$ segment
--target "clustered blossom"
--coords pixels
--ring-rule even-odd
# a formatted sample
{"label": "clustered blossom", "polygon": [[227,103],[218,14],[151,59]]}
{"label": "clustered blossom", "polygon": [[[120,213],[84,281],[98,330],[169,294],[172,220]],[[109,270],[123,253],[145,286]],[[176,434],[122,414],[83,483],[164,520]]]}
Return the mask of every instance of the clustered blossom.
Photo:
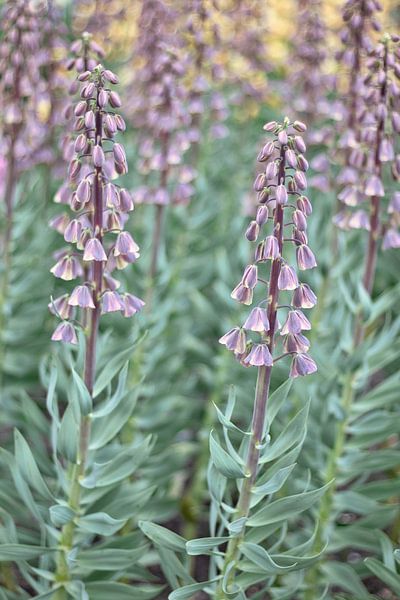
{"label": "clustered blossom", "polygon": [[43,24],[47,18],[43,14],[44,10],[42,6],[23,0],[13,0],[5,3],[2,18],[4,34],[0,44],[0,87],[1,125],[2,133],[1,150],[14,174],[19,173],[36,164],[49,161],[49,149],[45,143],[48,136],[48,103],[52,100],[49,96],[48,82],[43,76],[43,67],[49,59],[43,36]]}
{"label": "clustered blossom", "polygon": [[[308,144],[316,146],[329,146],[332,141],[332,121],[340,116],[339,106],[329,97],[335,88],[335,77],[329,72],[328,65],[329,53],[327,44],[328,30],[323,18],[323,6],[321,0],[300,0],[298,5],[297,26],[293,37],[288,84],[288,93],[290,104],[296,111],[299,117],[314,125],[312,132],[308,136]],[[323,151],[314,156],[311,162],[311,167],[317,173],[309,180],[310,186],[325,192],[329,190],[329,180],[327,174],[329,167],[327,152]]]}
{"label": "clustered blossom", "polygon": [[383,235],[383,249],[400,248],[400,193],[395,191],[391,196],[388,204],[386,220],[380,213],[380,200],[386,196],[388,191],[384,182],[384,167],[389,164],[392,177],[397,182],[400,178],[400,154],[395,154],[398,149],[398,137],[400,133],[400,87],[398,81],[400,77],[400,52],[398,36],[385,35],[377,47],[370,52],[366,62],[367,72],[362,81],[363,97],[363,107],[359,111],[359,133],[352,143],[352,149],[349,155],[349,165],[346,169],[345,186],[338,197],[346,208],[335,217],[336,224],[343,229],[363,229],[372,232],[375,238]]}
{"label": "clustered blossom", "polygon": [[222,123],[228,116],[226,102],[222,94],[213,89],[223,78],[225,74],[221,64],[217,60],[218,49],[221,45],[221,38],[218,24],[212,20],[212,14],[206,0],[192,0],[188,6],[189,14],[186,25],[188,52],[187,56],[188,72],[193,71],[193,76],[189,86],[188,105],[191,121],[189,136],[192,144],[200,142],[200,127],[201,117],[206,109],[206,103],[210,111],[210,115],[212,123],[211,134],[216,138],[224,137],[227,132],[226,128]]}
{"label": "clustered blossom", "polygon": [[342,48],[336,55],[337,62],[347,70],[347,88],[344,95],[345,99],[342,109],[346,129],[343,133],[339,142],[339,147],[345,150],[345,167],[341,177],[342,183],[347,183],[347,166],[352,170],[353,166],[349,161],[352,149],[358,142],[358,137],[360,121],[360,116],[364,109],[364,84],[365,72],[364,65],[366,56],[372,51],[374,46],[372,38],[372,33],[380,31],[381,27],[376,14],[383,9],[377,0],[346,0],[343,9],[343,16],[344,26],[340,34]]}
{"label": "clustered blossom", "polygon": [[138,191],[136,197],[137,201],[164,206],[170,204],[187,204],[195,190],[191,183],[194,177],[194,171],[183,163],[183,156],[190,146],[190,129],[191,117],[187,109],[187,93],[182,79],[185,74],[184,61],[179,56],[177,45],[177,35],[172,33],[177,15],[169,5],[159,0],[147,0],[143,2],[139,23],[139,35],[135,56],[144,65],[137,70],[130,92],[130,109],[134,125],[142,132],[139,147],[140,160],[139,167],[143,174],[150,178],[149,184]]}
{"label": "clustered blossom", "polygon": [[83,71],[77,78],[81,84],[80,99],[74,106],[74,130],[76,134],[73,152],[68,171],[68,184],[63,186],[56,198],[57,202],[69,205],[74,214],[72,219],[66,212],[53,219],[51,224],[71,246],[59,251],[56,256],[56,262],[50,271],[58,278],[67,281],[83,278],[73,289],[50,303],[50,310],[62,319],[52,336],[53,340],[77,343],[74,321],[76,307],[82,309],[82,315],[92,311],[98,313],[120,312],[126,317],[130,317],[142,308],[144,303],[138,298],[128,293],[119,292],[120,283],[113,276],[113,271],[122,269],[139,258],[139,247],[128,232],[123,230],[129,213],[134,208],[132,199],[128,191],[113,182],[116,177],[126,173],[128,169],[124,147],[114,139],[116,134],[125,130],[124,120],[116,111],[121,105],[120,97],[113,87],[119,80],[114,73],[98,65],[92,70]]}
{"label": "clustered blossom", "polygon": [[[297,271],[288,261],[285,251],[290,244],[295,246],[297,266],[300,271],[314,268],[317,261],[308,245],[307,230],[307,217],[313,212],[310,200],[303,194],[307,188],[306,172],[309,166],[304,155],[306,147],[301,134],[307,129],[299,120],[292,123],[286,118],[283,123],[269,122],[263,128],[273,134],[273,139],[266,142],[258,156],[258,161],[263,164],[263,171],[257,175],[254,185],[258,202],[256,217],[248,226],[246,236],[249,241],[257,243],[254,256],[254,262],[245,268],[242,278],[231,294],[232,298],[245,305],[252,305],[257,286],[263,289],[260,301],[252,310],[241,327],[236,327],[219,339],[245,366],[272,367],[274,360],[278,329],[282,340],[283,353],[280,357],[292,354],[291,378],[316,372],[316,364],[308,354],[310,343],[302,332],[311,329],[310,322],[302,311],[313,307],[316,303],[316,296],[307,284],[299,282]],[[289,292],[290,296],[286,305],[280,305],[280,296]],[[277,311],[284,311],[286,315],[283,325],[279,324]],[[256,341],[249,337],[250,332],[257,332],[260,338]],[[271,222],[273,231],[263,231]],[[269,274],[262,271],[271,262]]]}

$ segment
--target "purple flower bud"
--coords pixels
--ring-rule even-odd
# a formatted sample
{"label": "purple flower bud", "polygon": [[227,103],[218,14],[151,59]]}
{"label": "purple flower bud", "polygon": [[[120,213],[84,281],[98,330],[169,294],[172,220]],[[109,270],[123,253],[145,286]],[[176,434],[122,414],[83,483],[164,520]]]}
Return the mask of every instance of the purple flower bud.
{"label": "purple flower bud", "polygon": [[82,82],[87,81],[90,79],[91,74],[92,73],[88,70],[78,75],[78,81]]}
{"label": "purple flower bud", "polygon": [[68,304],[71,306],[78,306],[82,308],[87,308],[94,309],[95,307],[91,290],[85,285],[82,285],[75,287],[69,299]]}
{"label": "purple flower bud", "polygon": [[259,233],[260,228],[257,222],[255,221],[251,221],[247,229],[245,234],[247,239],[252,242],[257,240]]}
{"label": "purple flower bud", "polygon": [[72,280],[82,275],[83,271],[81,266],[77,258],[73,256],[66,255],[59,259],[55,265],[50,270],[55,277],[68,281]]}
{"label": "purple flower bud", "polygon": [[75,153],[82,153],[85,148],[87,143],[87,139],[85,134],[79,134],[75,141],[74,148]]}
{"label": "purple flower bud", "polygon": [[95,145],[93,149],[93,162],[95,167],[100,168],[104,166],[105,162],[105,157],[104,152],[101,146],[97,145]]}
{"label": "purple flower bud", "polygon": [[298,266],[300,270],[304,270],[311,269],[317,266],[316,260],[314,255],[310,248],[306,245],[302,244],[296,250],[296,257]]}
{"label": "purple flower bud", "polygon": [[77,188],[76,193],[78,199],[81,204],[83,205],[89,202],[91,197],[91,186],[88,180],[89,179],[83,179],[79,184]]}
{"label": "purple flower bud", "polygon": [[383,197],[385,194],[383,184],[380,178],[376,175],[370,175],[367,180],[365,184],[364,193],[368,196],[373,196],[371,197],[378,196]]}
{"label": "purple flower bud", "polygon": [[350,216],[347,222],[348,227],[355,229],[363,229],[369,231],[370,229],[370,222],[368,214],[363,210],[357,210]]}
{"label": "purple flower bud", "polygon": [[263,127],[264,130],[268,132],[272,132],[276,129],[278,124],[277,123],[276,121],[269,121],[271,122],[267,122]]}
{"label": "purple flower bud", "polygon": [[396,213],[400,213],[400,192],[394,192],[394,193],[389,203],[388,208],[388,213],[391,214]]}
{"label": "purple flower bud", "polygon": [[296,354],[293,359],[290,372],[290,377],[295,378],[299,376],[305,376],[313,373],[317,371],[317,365],[311,357],[306,354]]}
{"label": "purple flower bud", "polygon": [[254,289],[257,283],[257,276],[258,270],[256,265],[248,265],[245,270],[241,281],[243,285],[251,289]]}
{"label": "purple flower bud", "polygon": [[296,155],[294,151],[290,149],[287,149],[285,153],[285,158],[286,162],[289,166],[293,168],[297,168],[297,159]]}
{"label": "purple flower bud", "polygon": [[124,317],[131,317],[142,309],[145,304],[145,302],[139,298],[131,294],[128,293],[123,295],[124,309]]}
{"label": "purple flower bud", "polygon": [[119,83],[119,79],[116,74],[109,70],[104,70],[102,73],[103,77],[113,84],[117,84]]}
{"label": "purple flower bud", "polygon": [[300,196],[297,200],[297,208],[301,211],[307,216],[311,215],[312,211],[312,207],[311,203],[307,197],[305,196]]}
{"label": "purple flower bud", "polygon": [[273,142],[267,142],[257,156],[257,160],[260,162],[263,162],[267,160],[271,157],[274,152],[275,148]]}
{"label": "purple flower bud", "polygon": [[281,268],[278,279],[278,290],[292,290],[296,289],[299,285],[298,279],[295,271],[290,265],[284,264]]}
{"label": "purple flower bud", "polygon": [[297,120],[293,122],[293,128],[298,131],[302,133],[306,131],[307,129],[306,125],[302,122]]}
{"label": "purple flower bud", "polygon": [[91,110],[90,110],[85,114],[84,119],[84,123],[85,127],[89,130],[93,130],[95,127],[95,116],[93,111]]}
{"label": "purple flower bud", "polygon": [[64,238],[66,242],[73,243],[77,243],[81,235],[82,229],[81,223],[77,220],[73,219],[68,225],[65,230],[64,234]]}
{"label": "purple flower bud", "polygon": [[277,203],[283,205],[287,204],[288,200],[288,196],[286,188],[283,184],[281,184],[276,187],[276,199]]}
{"label": "purple flower bud", "polygon": [[124,131],[126,130],[126,125],[124,120],[122,117],[122,116],[115,114],[114,117],[116,124],[118,130],[123,132]]}
{"label": "purple flower bud", "polygon": [[139,251],[139,247],[128,232],[122,232],[118,234],[117,239],[114,250],[114,256],[122,255],[126,255],[131,253],[134,254]]}
{"label": "purple flower bud", "polygon": [[283,130],[278,133],[278,140],[281,145],[286,145],[288,142],[288,138],[286,130]]}
{"label": "purple flower bud", "polygon": [[240,282],[234,289],[231,294],[231,297],[235,300],[243,304],[248,305],[252,304],[253,294],[253,290],[250,288],[245,286]]}
{"label": "purple flower bud", "polygon": [[307,189],[307,181],[306,177],[302,171],[296,171],[294,175],[294,180],[298,189],[303,190]]}
{"label": "purple flower bud", "polygon": [[53,341],[60,341],[77,345],[78,342],[75,330],[72,324],[63,320],[57,327],[53,333],[51,339]]}
{"label": "purple flower bud", "polygon": [[91,98],[95,90],[95,85],[92,81],[85,86],[81,88],[81,97],[87,100]]}
{"label": "purple flower bud", "polygon": [[267,180],[274,180],[278,173],[278,168],[276,163],[275,161],[270,163],[266,166],[266,168],[265,172]]}
{"label": "purple flower bud", "polygon": [[104,191],[104,196],[107,207],[117,209],[119,209],[120,205],[120,196],[116,187],[110,182],[105,185]]}
{"label": "purple flower bud", "polygon": [[278,241],[275,236],[271,235],[266,237],[264,243],[263,260],[274,260],[280,256],[279,250],[279,246]]}
{"label": "purple flower bud", "polygon": [[256,223],[261,227],[267,222],[268,218],[268,207],[264,205],[265,206],[262,206],[258,207],[256,217]]}
{"label": "purple flower bud", "polygon": [[287,318],[283,326],[281,331],[281,335],[293,334],[297,334],[304,330],[311,330],[311,325],[309,321],[301,311],[297,310],[293,310],[288,312]]}
{"label": "purple flower bud", "polygon": [[102,89],[99,93],[98,96],[97,101],[100,108],[104,108],[106,105],[108,101],[108,93],[106,90]]}
{"label": "purple flower bud", "polygon": [[76,179],[81,169],[81,162],[77,159],[73,159],[75,160],[72,160],[69,166],[69,170],[68,172],[70,180],[72,181]]}
{"label": "purple flower bud", "polygon": [[250,352],[244,360],[243,362],[250,365],[255,366],[273,366],[273,360],[270,352],[266,344],[254,344],[251,349]]}
{"label": "purple flower bud", "polygon": [[261,173],[257,175],[257,176],[254,183],[253,188],[256,192],[263,190],[266,185],[266,177],[265,173]]}
{"label": "purple flower bud", "polygon": [[254,256],[254,261],[257,262],[265,262],[264,254],[265,246],[265,241],[261,241],[257,246]]}
{"label": "purple flower bud", "polygon": [[302,137],[298,136],[295,136],[294,139],[294,143],[297,150],[302,154],[306,152],[306,146]]}
{"label": "purple flower bud", "polygon": [[53,315],[58,316],[63,320],[67,320],[71,318],[73,312],[73,308],[68,304],[69,294],[65,294],[51,301],[48,305],[49,310]]}
{"label": "purple flower bud", "polygon": [[383,250],[386,250],[392,248],[400,248],[400,232],[393,228],[389,228],[385,233],[382,246]]}
{"label": "purple flower bud", "polygon": [[219,343],[220,343],[226,346],[226,348],[232,351],[237,354],[243,354],[246,349],[246,336],[244,330],[241,328],[237,327],[232,329],[225,334],[219,339]]}
{"label": "purple flower bud", "polygon": [[122,103],[118,93],[111,91],[109,94],[109,102],[112,107],[115,108],[121,107]]}
{"label": "purple flower bud", "polygon": [[298,166],[299,169],[304,172],[308,171],[309,167],[309,163],[308,162],[303,155],[300,154],[297,158],[297,162]]}
{"label": "purple flower bud", "polygon": [[301,283],[298,288],[297,287],[293,293],[292,304],[295,308],[311,308],[317,304],[317,298],[310,286],[305,283]]}
{"label": "purple flower bud", "polygon": [[285,339],[284,344],[284,348],[285,352],[292,353],[300,353],[307,352],[310,346],[309,340],[305,336],[300,333],[296,334],[288,334]]}
{"label": "purple flower bud", "polygon": [[84,250],[83,259],[85,261],[106,261],[107,257],[103,247],[100,241],[96,238],[90,238],[86,243]]}
{"label": "purple flower bud", "polygon": [[124,188],[120,188],[120,200],[121,206],[120,208],[122,212],[129,212],[133,210],[134,209],[134,205],[133,200],[130,193]]}
{"label": "purple flower bud", "polygon": [[118,163],[122,164],[126,162],[126,156],[125,151],[122,145],[118,143],[115,143],[113,147],[113,153],[115,162]]}
{"label": "purple flower bud", "polygon": [[293,213],[293,221],[297,229],[301,231],[305,231],[307,228],[307,221],[305,216],[303,212],[299,210],[295,210]]}
{"label": "purple flower bud", "polygon": [[85,113],[87,108],[87,104],[86,101],[79,101],[75,107],[74,111],[74,115],[77,117],[83,116]]}
{"label": "purple flower bud", "polygon": [[69,219],[67,215],[63,213],[52,218],[49,222],[49,226],[56,231],[62,235],[64,234],[65,230],[69,223]]}
{"label": "purple flower bud", "polygon": [[111,313],[109,312],[125,311],[125,305],[120,295],[115,291],[108,290],[104,292],[101,300],[102,314]]}
{"label": "purple flower bud", "polygon": [[255,307],[247,318],[243,326],[244,329],[259,332],[269,332],[270,326],[266,310],[259,307]]}

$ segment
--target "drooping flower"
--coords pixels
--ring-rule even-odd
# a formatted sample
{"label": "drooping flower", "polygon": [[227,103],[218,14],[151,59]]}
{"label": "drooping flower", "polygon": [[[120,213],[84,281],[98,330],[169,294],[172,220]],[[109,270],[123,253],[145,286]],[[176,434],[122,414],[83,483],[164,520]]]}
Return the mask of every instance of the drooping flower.
{"label": "drooping flower", "polygon": [[[128,212],[133,210],[133,202],[127,190],[121,189],[113,183],[115,172],[126,172],[127,168],[125,155],[122,145],[114,140],[115,135],[124,129],[123,119],[114,110],[120,106],[119,96],[109,87],[116,84],[119,78],[99,64],[90,70],[92,63],[87,54],[90,38],[84,35],[84,43],[78,46],[84,53],[83,62],[76,56],[73,61],[79,72],[80,94],[81,99],[71,111],[77,118],[74,125],[76,137],[70,140],[71,153],[69,171],[69,183],[64,185],[57,198],[63,198],[63,203],[69,203],[76,216],[70,220],[64,216],[56,222],[57,230],[64,235],[64,239],[76,247],[71,251],[63,251],[57,255],[57,262],[51,270],[55,276],[68,281],[84,275],[84,281],[75,287],[69,296],[63,296],[55,302],[52,311],[64,319],[72,318],[72,307],[79,307],[83,317],[88,310],[92,315],[89,325],[88,337],[95,339],[100,314],[119,311],[128,317],[139,311],[144,303],[138,298],[130,294],[121,295],[116,290],[120,283],[110,275],[115,268],[122,269],[139,256],[139,248],[129,233],[123,231]],[[75,328],[65,320],[57,327],[52,339],[56,341],[69,341],[76,343]],[[94,369],[87,367],[85,382],[90,392],[93,383]],[[87,361],[95,363],[95,347],[90,342]]]}
{"label": "drooping flower", "polygon": [[[307,184],[306,174],[307,162],[303,155],[306,149],[301,134],[305,129],[305,125],[298,121],[292,123],[286,118],[283,123],[270,122],[263,128],[274,136],[272,142],[267,142],[257,158],[263,165],[263,171],[258,177],[254,186],[259,204],[256,210],[256,218],[252,220],[246,232],[247,240],[256,242],[263,233],[263,229],[271,226],[272,232],[259,242],[255,252],[254,263],[247,266],[240,281],[231,293],[231,297],[242,304],[251,305],[258,294],[259,286],[264,289],[260,303],[251,310],[242,327],[233,328],[221,338],[220,342],[233,352],[244,366],[256,366],[262,369],[272,367],[275,348],[278,343],[282,345],[284,354],[307,356],[310,343],[302,332],[311,328],[310,322],[300,309],[307,309],[316,305],[316,296],[308,285],[299,282],[296,270],[286,259],[286,248],[290,243],[295,245],[298,266],[300,270],[316,267],[315,257],[308,245],[307,234],[307,218],[312,212],[311,202],[304,194]],[[291,306],[281,330],[281,339],[275,335],[279,329],[278,310],[285,309],[286,305],[280,306],[280,295],[292,290]],[[293,226],[293,234],[291,238],[284,237],[285,226]],[[245,331],[259,334],[260,340],[254,341],[246,336]],[[291,372],[294,377],[301,372],[303,364],[300,359],[298,370],[292,367]],[[298,177],[299,157],[304,169]],[[312,370],[310,360],[308,366],[310,374]],[[263,269],[268,272],[264,276]]]}

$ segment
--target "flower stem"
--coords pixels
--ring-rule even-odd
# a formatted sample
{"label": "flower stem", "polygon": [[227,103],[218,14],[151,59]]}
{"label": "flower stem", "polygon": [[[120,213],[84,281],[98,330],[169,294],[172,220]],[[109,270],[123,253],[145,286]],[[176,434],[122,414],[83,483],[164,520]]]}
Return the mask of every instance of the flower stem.
{"label": "flower stem", "polygon": [[[235,515],[235,519],[248,517],[250,510],[251,494],[258,472],[258,463],[260,455],[260,447],[263,440],[266,415],[271,377],[272,367],[268,366],[260,366],[258,370],[257,381],[251,428],[251,434],[246,463],[246,476],[241,487]],[[273,354],[277,316],[277,311],[279,296],[278,280],[281,269],[281,258],[283,246],[283,226],[284,212],[281,205],[277,203],[274,214],[274,228],[273,235],[276,237],[279,249],[279,257],[273,260],[271,266],[267,313],[270,326],[267,345],[271,354]],[[226,573],[232,562],[237,563],[240,544],[244,536],[245,528],[244,526],[240,534],[230,539],[226,552],[222,574]],[[282,147],[280,158],[281,158],[278,176],[278,185],[285,182],[285,155]],[[223,600],[225,597],[222,581],[217,589],[216,600]],[[233,583],[236,569],[231,567],[226,587]]]}
{"label": "flower stem", "polygon": [[[91,313],[86,346],[84,370],[84,383],[92,397],[95,377],[97,339],[101,309],[101,298],[103,274],[103,261],[94,261],[92,272],[93,280],[93,298],[95,306]],[[91,415],[81,415],[77,458],[72,470],[71,483],[68,504],[72,511],[79,517],[81,500],[81,487],[80,482],[85,475],[86,469],[91,427]],[[60,541],[60,551],[57,562],[56,583],[69,581],[71,577],[67,556],[73,547],[76,524],[75,519],[63,526]],[[102,167],[96,167],[93,187],[94,201],[93,226],[95,236],[102,244],[103,234],[103,200]],[[102,146],[102,113],[97,103],[96,120],[96,143]],[[62,600],[67,597],[64,587],[56,591],[55,599]]]}

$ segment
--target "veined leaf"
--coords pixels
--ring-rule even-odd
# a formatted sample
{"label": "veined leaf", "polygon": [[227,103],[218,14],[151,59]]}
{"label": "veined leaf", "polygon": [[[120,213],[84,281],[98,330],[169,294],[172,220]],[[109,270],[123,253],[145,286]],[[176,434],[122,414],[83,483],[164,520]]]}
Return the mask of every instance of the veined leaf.
{"label": "veined leaf", "polygon": [[284,573],[296,566],[296,562],[290,565],[285,566],[281,566],[274,562],[268,552],[263,547],[253,543],[242,542],[240,545],[240,550],[247,559],[253,563],[267,575],[271,575]]}
{"label": "veined leaf", "polygon": [[193,556],[198,555],[206,554],[213,551],[216,547],[229,541],[230,537],[209,537],[207,538],[200,538],[191,540],[186,543],[186,550],[188,554]]}
{"label": "veined leaf", "polygon": [[148,548],[144,545],[130,550],[115,548],[106,548],[85,550],[78,554],[76,558],[77,563],[81,568],[96,571],[119,571],[127,568],[138,561],[146,552]]}
{"label": "veined leaf", "polygon": [[169,594],[168,600],[185,600],[191,598],[193,598],[193,594],[198,591],[204,590],[207,586],[219,580],[216,577],[215,579],[209,580],[205,582],[197,583],[186,586],[176,590]]}
{"label": "veined leaf", "polygon": [[271,462],[279,457],[292,447],[304,439],[306,432],[306,426],[310,402],[308,402],[306,406],[302,408],[288,424],[276,440],[270,445],[266,449],[260,461],[262,463]]}
{"label": "veined leaf", "polygon": [[30,560],[41,556],[45,554],[54,552],[58,549],[40,546],[35,546],[20,544],[0,544],[0,562],[9,561]]}
{"label": "veined leaf", "polygon": [[310,508],[316,502],[320,499],[330,486],[332,481],[324,486],[315,490],[279,499],[265,506],[248,519],[247,525],[256,527],[288,519]]}
{"label": "veined leaf", "polygon": [[185,552],[185,548],[186,540],[182,537],[171,531],[157,524],[152,523],[148,521],[140,521],[139,526],[142,531],[154,544],[162,546],[177,552]]}
{"label": "veined leaf", "polygon": [[163,590],[164,586],[145,584],[126,585],[126,584],[108,581],[100,581],[86,583],[86,589],[90,598],[97,600],[151,600],[154,598],[158,597]]}
{"label": "veined leaf", "polygon": [[71,367],[72,376],[73,376],[74,387],[76,391],[82,415],[86,416],[91,412],[92,408],[92,399],[90,394],[84,382],[78,373]]}
{"label": "veined leaf", "polygon": [[400,595],[400,575],[390,569],[376,559],[371,557],[369,557],[364,560],[366,567],[393,590],[396,594]]}
{"label": "veined leaf", "polygon": [[100,512],[96,513],[93,513],[79,518],[78,522],[78,526],[82,529],[91,533],[107,536],[112,535],[118,531],[126,522],[126,520],[114,519],[104,512]]}
{"label": "veined leaf", "polygon": [[14,430],[15,455],[16,463],[22,475],[29,485],[35,489],[39,494],[48,500],[52,501],[54,499],[43,478],[37,465],[31,450],[28,444],[22,435],[18,430]]}
{"label": "veined leaf", "polygon": [[239,478],[245,478],[246,476],[243,470],[236,462],[218,443],[213,436],[213,431],[210,434],[210,448],[211,458],[217,470],[223,475],[228,478],[236,479]]}

